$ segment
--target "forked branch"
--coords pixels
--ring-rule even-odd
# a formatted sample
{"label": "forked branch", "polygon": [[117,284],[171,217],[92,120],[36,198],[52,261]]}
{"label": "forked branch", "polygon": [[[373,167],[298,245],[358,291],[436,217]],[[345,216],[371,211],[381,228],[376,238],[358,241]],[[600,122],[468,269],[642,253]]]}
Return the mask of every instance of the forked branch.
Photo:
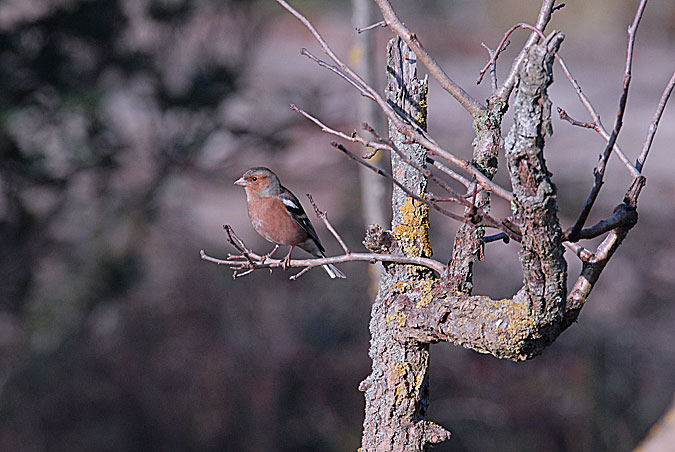
{"label": "forked branch", "polygon": [[604,150],[594,171],[595,180],[591,191],[576,222],[565,234],[565,239],[572,241],[576,241],[580,239],[579,235],[586,222],[592,208],[598,196],[604,181],[604,176],[607,163],[623,124],[623,118],[625,111],[630,84],[632,77],[632,69],[633,53],[635,38],[638,26],[646,5],[646,0],[642,0],[637,10],[633,21],[631,25],[628,29],[628,42],[626,56],[625,69],[623,82],[619,105],[614,127]]}

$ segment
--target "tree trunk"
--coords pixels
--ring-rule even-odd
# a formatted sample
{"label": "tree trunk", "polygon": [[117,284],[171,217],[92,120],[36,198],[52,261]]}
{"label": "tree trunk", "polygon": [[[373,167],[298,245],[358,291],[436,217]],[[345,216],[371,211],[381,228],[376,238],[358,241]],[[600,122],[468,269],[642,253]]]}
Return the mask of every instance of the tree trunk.
{"label": "tree trunk", "polygon": [[[426,286],[430,294],[432,275],[428,269],[410,266],[390,265],[380,279],[379,292],[372,307],[370,327],[371,343],[369,354],[373,362],[371,375],[359,385],[365,393],[366,406],[361,452],[404,451],[422,451],[426,445],[441,442],[451,436],[447,430],[425,419],[428,391],[429,344],[410,340],[404,329],[405,320],[391,312],[388,306],[394,296],[414,286]],[[388,46],[387,83],[387,100],[398,107],[414,124],[426,129],[426,115],[427,81],[417,79],[415,54],[399,39],[392,39]],[[392,195],[392,234],[404,254],[411,256],[430,256],[428,207],[412,199],[396,187]],[[416,194],[424,195],[427,183],[427,178],[392,154],[392,172],[395,178]],[[425,167],[426,150],[419,145],[406,143],[403,135],[390,123],[389,131],[390,139],[416,163]]]}

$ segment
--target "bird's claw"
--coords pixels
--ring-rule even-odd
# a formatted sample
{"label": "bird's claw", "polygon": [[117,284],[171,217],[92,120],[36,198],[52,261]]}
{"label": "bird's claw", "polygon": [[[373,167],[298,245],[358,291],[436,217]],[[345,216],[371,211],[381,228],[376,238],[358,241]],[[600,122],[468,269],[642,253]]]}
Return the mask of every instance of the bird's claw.
{"label": "bird's claw", "polygon": [[259,263],[260,265],[264,264],[267,259],[271,258],[278,249],[279,247],[279,245],[275,245],[275,247],[268,253],[260,257]]}
{"label": "bird's claw", "polygon": [[286,271],[289,267],[290,269],[290,262],[291,258],[290,257],[290,252],[281,262],[281,266],[284,271]]}

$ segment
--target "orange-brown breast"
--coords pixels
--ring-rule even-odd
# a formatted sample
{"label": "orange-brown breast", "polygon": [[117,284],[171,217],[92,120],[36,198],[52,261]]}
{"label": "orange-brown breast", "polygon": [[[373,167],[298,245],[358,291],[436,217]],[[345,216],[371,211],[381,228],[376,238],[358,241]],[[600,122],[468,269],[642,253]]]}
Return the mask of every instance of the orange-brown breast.
{"label": "orange-brown breast", "polygon": [[297,222],[292,219],[283,203],[277,197],[258,197],[253,194],[257,199],[253,202],[248,201],[248,213],[251,223],[256,231],[267,240],[274,243],[282,245],[296,245],[302,243],[308,238],[307,234]]}

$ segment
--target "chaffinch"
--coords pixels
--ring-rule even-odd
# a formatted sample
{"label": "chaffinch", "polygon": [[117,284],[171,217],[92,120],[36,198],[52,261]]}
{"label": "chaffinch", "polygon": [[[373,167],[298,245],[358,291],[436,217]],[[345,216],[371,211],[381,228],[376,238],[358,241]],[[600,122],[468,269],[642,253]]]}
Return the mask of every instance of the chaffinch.
{"label": "chaffinch", "polygon": [[[277,175],[267,168],[261,167],[255,167],[250,169],[234,183],[245,188],[249,218],[254,229],[265,239],[275,244],[275,248],[262,259],[272,256],[281,244],[290,246],[290,251],[281,263],[288,265],[293,248],[298,246],[315,257],[325,257],[324,249],[315,230],[298,200],[289,190],[282,186]],[[332,264],[322,266],[331,278],[347,278],[344,274]]]}

